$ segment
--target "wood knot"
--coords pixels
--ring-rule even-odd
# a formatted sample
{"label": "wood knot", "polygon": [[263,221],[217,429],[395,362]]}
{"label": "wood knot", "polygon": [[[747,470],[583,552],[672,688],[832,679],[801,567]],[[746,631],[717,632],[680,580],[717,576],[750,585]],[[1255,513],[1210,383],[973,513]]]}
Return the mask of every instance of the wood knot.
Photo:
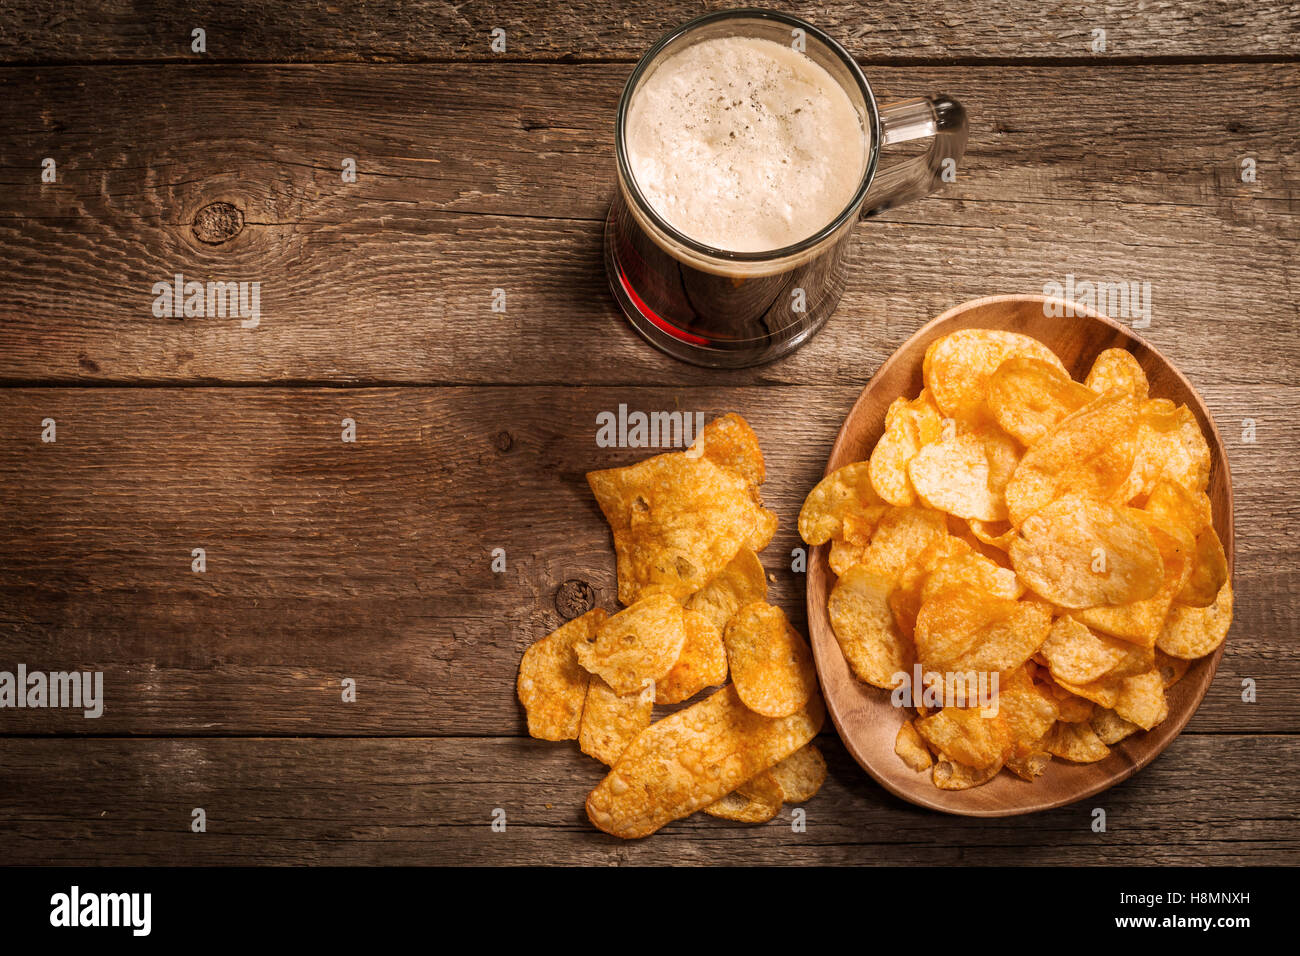
{"label": "wood knot", "polygon": [[499,452],[504,453],[509,452],[513,447],[513,436],[506,430],[500,430],[494,437],[494,445]]}
{"label": "wood knot", "polygon": [[195,237],[204,244],[217,245],[226,242],[241,232],[244,224],[243,214],[237,206],[227,202],[214,202],[203,207],[196,213],[192,227]]}
{"label": "wood knot", "polygon": [[561,584],[555,595],[554,602],[557,610],[565,620],[570,620],[584,614],[593,608],[595,599],[594,589],[586,582],[579,579],[570,579]]}

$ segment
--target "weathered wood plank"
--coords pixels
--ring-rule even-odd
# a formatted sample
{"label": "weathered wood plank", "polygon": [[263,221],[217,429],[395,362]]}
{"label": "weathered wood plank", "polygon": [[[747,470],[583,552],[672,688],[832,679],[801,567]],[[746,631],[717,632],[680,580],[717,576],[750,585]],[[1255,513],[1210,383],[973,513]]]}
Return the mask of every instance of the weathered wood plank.
{"label": "weathered wood plank", "polygon": [[[697,814],[641,841],[622,842],[594,830],[584,817],[583,800],[604,770],[571,745],[514,739],[200,739],[0,740],[0,820],[4,821],[7,863],[91,864],[642,864],[1010,864],[1066,865],[1118,863],[1275,865],[1293,863],[1300,848],[1293,767],[1300,756],[1300,737],[1184,735],[1133,779],[1081,804],[1023,818],[971,819],[943,816],[899,802],[873,783],[831,736],[820,740],[832,772],[821,792],[805,805],[806,832],[792,832],[790,807],[769,824],[752,827]],[[191,811],[199,806],[206,812],[207,832],[191,833]],[[1106,833],[1091,831],[1094,807],[1107,811]],[[493,833],[490,824],[495,808],[506,811],[506,830]]]}
{"label": "weathered wood plank", "polygon": [[[211,60],[308,61],[461,59],[492,57],[491,30],[506,29],[506,56],[517,58],[635,58],[660,34],[707,10],[730,6],[720,0],[612,4],[583,0],[555,3],[494,1],[474,3],[389,1],[341,7],[319,0],[293,4],[250,2],[232,5],[206,0],[180,5],[152,0],[76,0],[68,3],[6,1],[0,5],[0,61],[165,60],[184,62]],[[1106,57],[1291,56],[1300,26],[1300,8],[1284,0],[1265,0],[1242,7],[1205,0],[1155,0],[1140,4],[1111,3],[1082,9],[1073,5],[1045,5],[1026,0],[946,0],[940,13],[898,0],[862,4],[844,0],[811,2],[758,0],[753,6],[770,6],[806,17],[866,59],[944,59],[989,57],[1092,58],[1093,29],[1106,29]],[[206,29],[206,54],[193,53],[190,32],[197,26]]]}
{"label": "weathered wood plank", "polygon": [[[697,388],[92,389],[0,389],[0,669],[101,670],[105,676],[105,714],[95,721],[65,710],[0,710],[0,733],[174,733],[506,735],[524,732],[513,682],[525,646],[559,624],[555,592],[568,579],[588,581],[603,607],[617,606],[610,536],[582,476],[586,470],[638,460],[648,451],[596,447],[595,415],[618,408],[746,414],[763,440],[770,478],[763,492],[782,525],[763,561],[773,579],[771,598],[803,626],[803,578],[788,569],[799,505],[817,478],[857,387]],[[1236,483],[1238,613],[1218,678],[1191,727],[1201,731],[1291,731],[1300,719],[1300,659],[1293,637],[1300,629],[1300,556],[1294,488],[1300,479],[1299,389],[1217,382],[1205,394],[1224,430]],[[1242,704],[1239,685],[1246,676],[1258,681],[1258,703]],[[341,702],[340,681],[349,676],[359,684],[356,704]],[[1257,442],[1243,445],[1240,419],[1255,418]],[[191,549],[206,548],[206,573],[191,571]],[[356,420],[357,443],[340,441],[342,419]],[[506,551],[507,573],[491,573],[491,550]],[[40,442],[45,419],[56,421],[57,443]]]}
{"label": "weathered wood plank", "polygon": [[[811,345],[779,364],[723,376],[690,368],[650,350],[621,320],[606,289],[599,247],[602,216],[612,185],[611,116],[627,65],[483,65],[40,69],[0,71],[0,257],[0,383],[214,383],[855,383],[925,320],[961,300],[997,292],[1032,291],[1066,278],[1151,282],[1154,318],[1145,335],[1203,385],[1226,378],[1241,383],[1289,382],[1300,351],[1295,289],[1300,287],[1300,172],[1293,148],[1293,117],[1300,109],[1300,67],[1285,65],[1089,68],[892,68],[873,70],[885,99],[947,88],[967,102],[975,130],[958,178],[941,197],[903,207],[861,229],[855,271],[839,313]],[[248,331],[235,320],[155,318],[153,285],[179,272],[192,279],[261,281],[261,325]],[[219,200],[237,205],[246,219],[242,232],[219,246],[197,240],[192,225],[200,210]],[[59,162],[59,183],[39,184],[40,160],[49,155]],[[358,160],[359,182],[341,183],[339,164],[348,155]],[[1239,162],[1254,157],[1259,181],[1240,183]],[[497,288],[506,291],[506,314],[490,311]]]}

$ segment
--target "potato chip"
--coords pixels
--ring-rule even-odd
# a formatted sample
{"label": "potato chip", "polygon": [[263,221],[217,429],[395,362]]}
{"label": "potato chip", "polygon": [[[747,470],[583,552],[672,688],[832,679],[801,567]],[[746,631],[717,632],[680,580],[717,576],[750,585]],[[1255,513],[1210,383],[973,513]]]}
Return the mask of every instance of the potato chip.
{"label": "potato chip", "polygon": [[1044,749],[1056,757],[1076,763],[1092,763],[1105,759],[1110,753],[1109,749],[1098,736],[1089,723],[1066,723],[1058,722],[1043,740]]}
{"label": "potato chip", "polygon": [[1196,493],[1204,492],[1209,483],[1210,455],[1208,445],[1192,412],[1185,406],[1176,406],[1165,400],[1149,400],[1140,406],[1135,433],[1135,459],[1120,495],[1125,501],[1148,496],[1156,483],[1163,478],[1171,480]]}
{"label": "potato chip", "polygon": [[1021,528],[1028,517],[1058,498],[1073,493],[1109,502],[1121,491],[1132,470],[1136,449],[1135,428],[1137,412],[1132,394],[1113,389],[1063,419],[1026,451],[1005,489],[1004,495],[1011,524]]}
{"label": "potato chip", "polygon": [[967,432],[929,444],[921,449],[910,461],[908,472],[912,486],[925,505],[961,517],[992,521],[1005,519],[1007,514],[1002,492],[1009,474],[1003,478],[1002,487],[996,487],[985,445],[974,433]]}
{"label": "potato chip", "polygon": [[1044,774],[1053,756],[1044,750],[1039,749],[1022,756],[1013,756],[1007,759],[1005,766],[1020,778],[1031,782],[1043,774]]}
{"label": "potato chip", "polygon": [[937,713],[915,720],[916,729],[932,750],[949,759],[970,767],[984,767],[1002,761],[1005,748],[1009,746],[1009,734],[1004,724],[995,718],[982,717],[979,708],[946,707]]}
{"label": "potato chip", "polygon": [[1061,366],[1031,357],[1018,355],[1003,362],[990,378],[988,384],[988,406],[995,420],[1002,429],[1026,446],[1032,446],[1060,421],[1097,397],[1090,389],[1073,381]]}
{"label": "potato chip", "polygon": [[1175,596],[1185,585],[1192,570],[1194,541],[1182,526],[1172,524],[1162,528],[1143,512],[1130,509],[1128,513],[1144,521],[1162,559],[1164,579],[1156,593],[1149,598],[1117,606],[1085,608],[1076,612],[1076,617],[1088,626],[1124,640],[1147,647],[1152,647],[1163,625]]}
{"label": "potato chip", "polygon": [[639,691],[652,681],[658,681],[667,675],[679,658],[685,640],[684,611],[666,592],[645,598],[607,620],[574,648],[578,661],[586,670],[603,678],[617,694],[624,695]]}
{"label": "potato chip", "polygon": [[574,739],[578,736],[582,712],[590,677],[577,660],[574,647],[591,639],[597,629],[607,618],[606,612],[598,608],[568,622],[550,634],[533,643],[525,652],[521,660],[517,681],[517,694],[526,712],[529,734],[534,737],[553,741]]}
{"label": "potato chip", "polygon": [[1226,555],[1221,542],[1214,528],[1210,527],[1196,536],[1190,570],[1186,582],[1175,598],[1179,603],[1197,607],[1206,607],[1214,603],[1220,590],[1227,581],[1229,574]]}
{"label": "potato chip", "polygon": [[1145,673],[1124,678],[1113,709],[1119,716],[1147,730],[1164,720],[1169,713],[1160,672],[1154,669]]}
{"label": "potato chip", "polygon": [[1149,386],[1146,375],[1134,356],[1126,350],[1113,347],[1098,354],[1084,383],[1088,389],[1100,395],[1113,388],[1117,388],[1134,395],[1140,402],[1147,399]]}
{"label": "potato chip", "polygon": [[979,542],[1005,552],[1009,550],[1010,544],[1017,536],[1017,530],[1011,526],[1009,521],[988,522],[972,519],[968,524],[973,535]]}
{"label": "potato chip", "polygon": [[643,690],[620,696],[600,677],[592,677],[587,693],[578,739],[582,752],[608,765],[613,765],[632,741],[651,724],[655,697],[653,688],[648,686]]}
{"label": "potato chip", "polygon": [[708,815],[737,822],[754,823],[768,822],[778,814],[783,804],[783,791],[772,772],[768,770],[759,774],[736,789],[703,809]]}
{"label": "potato chip", "polygon": [[1099,679],[1116,667],[1128,655],[1128,644],[1108,636],[1095,633],[1082,623],[1070,617],[1060,617],[1053,623],[1047,639],[1039,650],[1054,678],[1077,684],[1086,684]]}
{"label": "potato chip", "polygon": [[814,693],[803,710],[783,719],[761,717],[745,706],[731,684],[714,694],[651,725],[637,737],[606,776],[588,796],[586,807],[589,818],[601,830],[623,838],[644,837],[668,823],[709,805],[810,742],[822,727],[824,712],[820,696]]}
{"label": "potato chip", "polygon": [[769,772],[780,786],[785,803],[803,803],[815,796],[826,779],[828,774],[826,762],[821,752],[814,743],[809,743],[772,767]]}
{"label": "potato chip", "polygon": [[1010,600],[1017,600],[1025,592],[1013,570],[1001,567],[981,554],[967,552],[943,558],[935,562],[925,574],[919,597],[922,602],[930,600],[941,591],[956,587],[971,588]]}
{"label": "potato chip", "polygon": [[1021,355],[1037,358],[1064,370],[1057,356],[1043,344],[1028,336],[1011,332],[983,329],[967,329],[951,333],[933,342],[927,349],[923,362],[923,378],[931,399],[944,415],[951,416],[969,412],[984,401],[988,380],[1004,361],[1014,356]]}
{"label": "potato chip", "polygon": [[661,591],[680,601],[708,584],[769,521],[744,479],[704,457],[694,458],[680,452],[651,457],[628,467],[588,473],[587,478],[600,507],[612,529],[617,559],[619,601],[629,606],[645,595]]}
{"label": "potato chip", "polygon": [[1155,667],[1160,672],[1163,686],[1166,690],[1177,683],[1186,673],[1190,666],[1190,661],[1174,658],[1157,648],[1155,652]]}
{"label": "potato chip", "polygon": [[873,572],[863,565],[856,565],[839,578],[828,599],[828,614],[841,650],[857,679],[877,687],[894,688],[910,672],[914,661],[912,645],[900,632],[894,619],[888,600],[894,585],[891,580]]}
{"label": "potato chip", "polygon": [[1143,510],[1155,517],[1162,525],[1179,524],[1195,537],[1203,532],[1213,527],[1210,498],[1203,492],[1197,493],[1170,479],[1159,479],[1152,485]]}
{"label": "potato chip", "polygon": [[1141,729],[1138,725],[1127,720],[1120,716],[1113,710],[1106,708],[1096,708],[1089,721],[1094,732],[1105,745],[1112,746]]}
{"label": "potato chip", "polygon": [[[972,672],[992,674],[1017,668],[1026,663],[1046,639],[1052,621],[1052,609],[1047,603],[1033,600],[1008,601],[1000,598],[992,598],[1006,613],[999,612],[987,621],[979,632],[975,643],[951,663],[951,670],[961,674]],[[920,615],[918,615],[918,634],[920,630]]]}
{"label": "potato chip", "polygon": [[965,790],[983,785],[995,777],[1002,767],[1001,761],[979,768],[967,766],[947,759],[941,759],[936,763],[932,772],[932,781],[937,788],[950,791]]}
{"label": "potato chip", "polygon": [[854,513],[862,513],[883,504],[871,483],[868,461],[848,464],[824,477],[805,499],[799,515],[798,527],[802,540],[811,545],[820,545],[834,537],[843,536],[845,516]]}
{"label": "potato chip", "polygon": [[924,391],[912,402],[902,398],[895,400],[886,414],[886,429],[873,451],[869,461],[869,472],[872,485],[880,499],[887,503],[901,507],[916,504],[915,492],[909,476],[909,463],[922,448],[939,438],[942,430],[941,418]]}
{"label": "potato chip", "polygon": [[1072,493],[1056,500],[1029,518],[1021,528],[1022,537],[1011,544],[1010,556],[1017,574],[1031,590],[1062,608],[1075,609],[1129,603],[1154,596],[1164,581],[1163,559],[1145,523],[1133,513]]}
{"label": "potato chip", "polygon": [[[1016,667],[1028,660],[1046,638],[1051,622],[1051,609],[1041,602],[1013,600],[969,587],[940,591],[922,604],[916,620],[915,645],[917,660],[928,669],[962,672],[971,671],[993,673]],[[963,760],[967,763],[984,765],[977,761]]]}
{"label": "potato chip", "polygon": [[703,457],[739,476],[754,486],[763,484],[765,480],[765,461],[756,435],[746,420],[738,414],[730,413],[714,419],[702,431],[692,451],[702,451]]}
{"label": "potato chip", "polygon": [[1172,657],[1187,660],[1194,660],[1214,652],[1224,640],[1231,624],[1233,604],[1233,593],[1231,583],[1226,581],[1217,596],[1215,603],[1207,607],[1193,607],[1177,604],[1173,606],[1156,643],[1157,648]]}
{"label": "potato chip", "polygon": [[1210,500],[1204,492],[1195,492],[1170,479],[1159,479],[1153,486],[1142,509],[1163,527],[1181,526],[1195,538],[1194,552],[1188,579],[1174,599],[1180,603],[1201,607],[1211,605],[1228,577],[1227,559],[1220,540],[1213,526]]}
{"label": "potato chip", "polygon": [[900,581],[904,573],[929,546],[949,537],[944,513],[925,508],[893,508],[881,518],[863,555],[860,563],[871,571],[895,582]]}
{"label": "potato chip", "polygon": [[724,633],[727,660],[738,696],[752,711],[771,718],[786,717],[800,710],[817,688],[817,679],[811,651],[806,641],[792,628],[782,610],[762,602],[754,602],[741,609],[732,617]]}
{"label": "potato chip", "polygon": [[895,744],[895,752],[909,768],[921,773],[930,768],[934,761],[924,739],[916,729],[914,719],[908,719],[900,725]]}
{"label": "potato chip", "polygon": [[685,638],[680,656],[666,676],[657,682],[654,702],[661,705],[675,704],[690,698],[704,688],[720,685],[726,681],[728,673],[727,659],[722,633],[709,618],[693,610],[685,609],[683,615]]}
{"label": "potato chip", "polygon": [[1025,758],[1041,751],[1040,741],[1051,729],[1058,719],[1059,709],[1054,699],[1045,689],[1035,685],[1024,668],[1019,668],[1006,675],[999,688],[997,699],[997,719],[1001,721],[1009,738],[1008,758]]}
{"label": "potato chip", "polygon": [[767,578],[758,556],[751,550],[742,548],[732,560],[710,583],[686,600],[684,608],[703,614],[714,626],[720,635],[731,617],[739,608],[754,601],[765,600],[767,595]]}

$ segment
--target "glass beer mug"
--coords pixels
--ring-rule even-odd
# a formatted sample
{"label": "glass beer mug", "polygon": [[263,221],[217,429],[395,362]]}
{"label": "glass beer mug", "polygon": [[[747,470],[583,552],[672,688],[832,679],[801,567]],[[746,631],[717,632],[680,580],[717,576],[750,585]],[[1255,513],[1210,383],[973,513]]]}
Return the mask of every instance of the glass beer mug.
{"label": "glass beer mug", "polygon": [[[850,235],[856,221],[937,190],[944,170],[962,156],[967,138],[966,114],[958,102],[942,95],[913,99],[878,107],[870,86],[850,54],[831,37],[796,17],[764,10],[733,10],[704,15],[663,36],[640,60],[627,83],[618,106],[616,136],[618,183],[605,226],[604,259],[612,293],[634,328],[654,346],[679,359],[708,367],[740,367],[760,364],[784,356],[808,340],[834,311],[845,289]],[[825,71],[849,98],[865,146],[858,185],[847,205],[812,234],[779,248],[762,251],[735,251],[709,245],[672,226],[654,207],[636,181],[628,143],[628,113],[638,92],[665,60],[698,42],[727,38],[760,39],[794,47]],[[881,147],[931,136],[928,152],[878,169]]]}

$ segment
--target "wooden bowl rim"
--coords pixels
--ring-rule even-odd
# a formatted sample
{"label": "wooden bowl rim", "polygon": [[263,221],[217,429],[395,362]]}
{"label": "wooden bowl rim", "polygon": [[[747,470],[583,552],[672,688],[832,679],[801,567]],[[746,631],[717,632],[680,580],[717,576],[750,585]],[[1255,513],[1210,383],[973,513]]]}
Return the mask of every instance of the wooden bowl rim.
{"label": "wooden bowl rim", "polygon": [[[861,767],[888,792],[911,803],[952,815],[989,818],[1016,816],[1058,808],[1092,796],[1122,782],[1149,764],[1175,740],[1200,706],[1212,682],[1224,650],[1226,639],[1210,656],[1191,662],[1198,684],[1180,713],[1174,714],[1139,739],[1143,751],[1135,756],[1121,743],[1112,747],[1111,756],[1095,764],[1070,766],[1100,767],[1113,760],[1120,763],[1111,773],[1073,792],[1059,796],[1053,788],[1032,789],[1040,782],[1027,782],[1024,802],[1000,807],[948,805],[940,801],[960,800],[963,794],[978,794],[981,788],[964,791],[941,791],[933,785],[929,774],[916,774],[917,787],[898,786],[886,773],[878,772],[845,727],[839,701],[825,690],[827,683],[823,675],[825,653],[842,654],[829,623],[826,603],[834,581],[827,562],[828,543],[811,549],[806,594],[809,633],[827,710],[845,747]],[[1088,306],[1037,294],[1001,294],[969,300],[953,307],[919,327],[872,375],[847,413],[830,452],[824,475],[849,462],[839,462],[851,440],[848,428],[860,404],[864,402],[874,382],[900,364],[916,342],[971,311],[998,304],[1045,303],[1058,300],[1072,308],[1074,317],[1098,321],[1153,355],[1181,383],[1193,400],[1189,403],[1210,440],[1213,467],[1222,468],[1226,505],[1215,526],[1221,527],[1230,577],[1235,582],[1235,542],[1233,489],[1230,466],[1222,437],[1203,399],[1186,376],[1155,347],[1123,325]],[[818,567],[818,583],[824,585],[821,593],[813,593],[814,566]],[[889,691],[862,685],[875,695],[888,695]],[[900,761],[890,747],[889,757]]]}

